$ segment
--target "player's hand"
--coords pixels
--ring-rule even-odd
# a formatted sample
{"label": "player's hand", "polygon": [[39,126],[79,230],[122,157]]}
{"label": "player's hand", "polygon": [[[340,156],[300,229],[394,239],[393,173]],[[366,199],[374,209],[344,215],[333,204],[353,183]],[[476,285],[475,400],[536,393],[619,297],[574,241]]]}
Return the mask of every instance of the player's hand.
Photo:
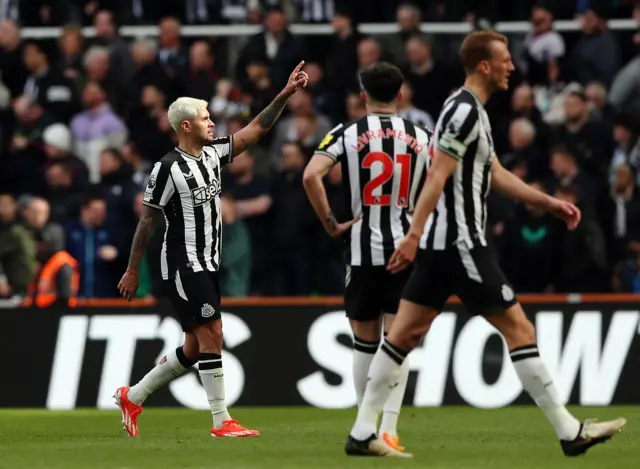
{"label": "player's hand", "polygon": [[415,259],[420,238],[418,236],[408,233],[403,239],[392,255],[387,266],[387,270],[394,274],[399,272],[405,269],[411,265]]}
{"label": "player's hand", "polygon": [[328,228],[327,231],[331,237],[335,240],[340,240],[349,231],[353,224],[359,221],[361,217],[360,216],[343,223],[336,224],[333,226]]}
{"label": "player's hand", "polygon": [[122,297],[130,301],[135,294],[138,288],[139,282],[139,275],[136,271],[127,270],[118,284],[118,288]]}
{"label": "player's hand", "polygon": [[289,77],[288,82],[284,89],[288,94],[292,95],[298,90],[300,86],[306,87],[308,82],[308,76],[306,72],[301,71],[302,68],[305,62],[301,61]]}
{"label": "player's hand", "polygon": [[551,197],[546,208],[546,211],[555,217],[561,219],[566,223],[569,230],[572,231],[576,229],[581,219],[581,213],[578,207],[571,203]]}

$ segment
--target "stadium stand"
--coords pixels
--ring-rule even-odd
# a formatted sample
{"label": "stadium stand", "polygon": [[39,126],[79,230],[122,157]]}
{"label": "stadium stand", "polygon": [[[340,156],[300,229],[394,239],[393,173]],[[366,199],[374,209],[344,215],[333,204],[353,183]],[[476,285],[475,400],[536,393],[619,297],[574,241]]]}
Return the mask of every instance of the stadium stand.
{"label": "stadium stand", "polygon": [[[299,91],[272,132],[255,148],[236,159],[223,179],[225,222],[222,270],[223,294],[230,296],[281,296],[340,295],[343,287],[342,248],[325,234],[308,203],[300,176],[314,149],[337,122],[360,117],[365,109],[359,98],[358,70],[380,59],[389,60],[402,67],[406,80],[402,112],[428,125],[436,119],[443,100],[463,82],[456,54],[462,35],[423,33],[419,25],[450,21],[481,29],[497,21],[531,22],[524,32],[508,33],[516,69],[510,90],[489,102],[497,151],[503,164],[524,179],[556,195],[578,203],[585,215],[579,229],[569,233],[546,215],[496,196],[491,202],[489,231],[503,255],[503,268],[519,293],[640,292],[640,139],[640,54],[640,32],[608,29],[607,19],[640,21],[640,3],[605,1],[555,1],[553,9],[523,1],[499,2],[428,1],[413,4],[382,0],[368,0],[372,7],[363,12],[337,0],[283,1],[262,0],[217,2],[81,1],[70,0],[18,2],[6,0],[0,2],[0,298],[24,297],[44,268],[66,251],[79,264],[79,297],[112,298],[125,267],[141,203],[141,192],[151,166],[176,142],[166,115],[167,106],[178,96],[188,95],[209,101],[218,136],[236,131],[269,102],[286,81],[289,71],[303,58],[311,81],[307,90]],[[156,230],[141,276],[140,298],[157,296],[162,230]],[[183,35],[182,25],[195,27],[209,24],[260,28],[260,32],[245,38],[200,34]],[[341,173],[337,166],[325,183],[335,213],[341,218]],[[288,24],[293,22],[331,26],[331,35],[293,35]],[[120,36],[117,24],[158,25],[158,35]],[[396,21],[398,33],[370,34],[359,33],[359,24]],[[554,31],[553,18],[567,20],[578,16],[579,31]],[[37,35],[42,27],[63,27],[59,35]],[[71,271],[47,271],[74,282]]]}

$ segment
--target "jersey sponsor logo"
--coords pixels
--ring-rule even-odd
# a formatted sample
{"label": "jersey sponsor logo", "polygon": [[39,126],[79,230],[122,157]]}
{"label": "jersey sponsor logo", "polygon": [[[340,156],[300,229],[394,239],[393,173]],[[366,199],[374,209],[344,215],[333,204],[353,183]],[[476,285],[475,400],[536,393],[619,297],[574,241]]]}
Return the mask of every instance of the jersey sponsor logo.
{"label": "jersey sponsor logo", "polygon": [[221,191],[221,187],[219,181],[215,180],[207,186],[203,186],[192,189],[191,193],[194,206],[200,206],[209,203],[211,200],[220,195]]}

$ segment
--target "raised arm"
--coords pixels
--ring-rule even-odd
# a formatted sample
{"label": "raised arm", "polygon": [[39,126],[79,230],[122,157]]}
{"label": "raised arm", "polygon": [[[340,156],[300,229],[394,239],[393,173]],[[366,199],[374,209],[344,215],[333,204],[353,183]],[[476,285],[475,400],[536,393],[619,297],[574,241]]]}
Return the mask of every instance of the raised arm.
{"label": "raised arm", "polygon": [[303,60],[294,70],[290,76],[287,84],[284,88],[269,105],[244,128],[233,135],[233,149],[232,158],[241,153],[259,141],[271,128],[281,114],[288,100],[301,86],[306,87],[308,80],[308,75],[300,69],[305,65]]}

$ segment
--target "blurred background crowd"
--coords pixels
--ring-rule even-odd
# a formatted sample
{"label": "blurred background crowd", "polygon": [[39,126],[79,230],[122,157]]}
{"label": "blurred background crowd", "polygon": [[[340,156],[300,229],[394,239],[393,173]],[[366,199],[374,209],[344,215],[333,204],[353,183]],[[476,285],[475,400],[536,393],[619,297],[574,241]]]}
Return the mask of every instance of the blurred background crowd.
{"label": "blurred background crowd", "polygon": [[[640,3],[621,0],[559,0],[547,3],[522,0],[418,0],[412,3],[389,0],[28,0],[0,0],[0,299],[26,294],[56,253],[65,252],[77,263],[79,297],[118,297],[117,284],[127,265],[130,244],[141,208],[142,190],[151,166],[176,143],[165,109],[177,96],[186,95],[208,100],[218,136],[236,132],[272,100],[298,62],[304,58],[311,84],[292,97],[282,118],[259,145],[236,158],[223,176],[223,251],[221,273],[223,295],[340,295],[344,286],[341,247],[326,235],[306,199],[301,180],[305,164],[326,133],[340,121],[360,118],[366,112],[359,96],[359,70],[378,60],[389,60],[402,68],[406,79],[398,113],[430,129],[444,100],[465,79],[456,59],[461,34],[427,34],[419,30],[422,22],[467,22],[480,29],[499,21],[529,21],[529,32],[508,34],[515,67],[510,91],[493,97],[487,106],[492,119],[497,152],[503,164],[531,184],[581,206],[584,220],[573,233],[545,214],[492,194],[489,230],[502,255],[503,267],[518,292],[640,292],[640,175],[640,30],[608,30],[609,18],[635,19],[640,27]],[[157,229],[144,261],[139,298],[159,294],[159,255],[164,231]],[[260,33],[244,37],[182,35],[182,25],[241,24],[260,24]],[[326,178],[327,192],[339,220],[344,212],[339,165]],[[292,35],[290,23],[330,23],[332,35]],[[359,32],[359,23],[398,23],[399,33],[368,36]],[[118,25],[157,25],[158,36],[121,37]],[[64,26],[57,38],[35,38],[23,33],[39,26]],[[553,29],[554,19],[577,19],[580,30],[560,33]],[[83,26],[94,26],[95,34],[83,35]]]}

